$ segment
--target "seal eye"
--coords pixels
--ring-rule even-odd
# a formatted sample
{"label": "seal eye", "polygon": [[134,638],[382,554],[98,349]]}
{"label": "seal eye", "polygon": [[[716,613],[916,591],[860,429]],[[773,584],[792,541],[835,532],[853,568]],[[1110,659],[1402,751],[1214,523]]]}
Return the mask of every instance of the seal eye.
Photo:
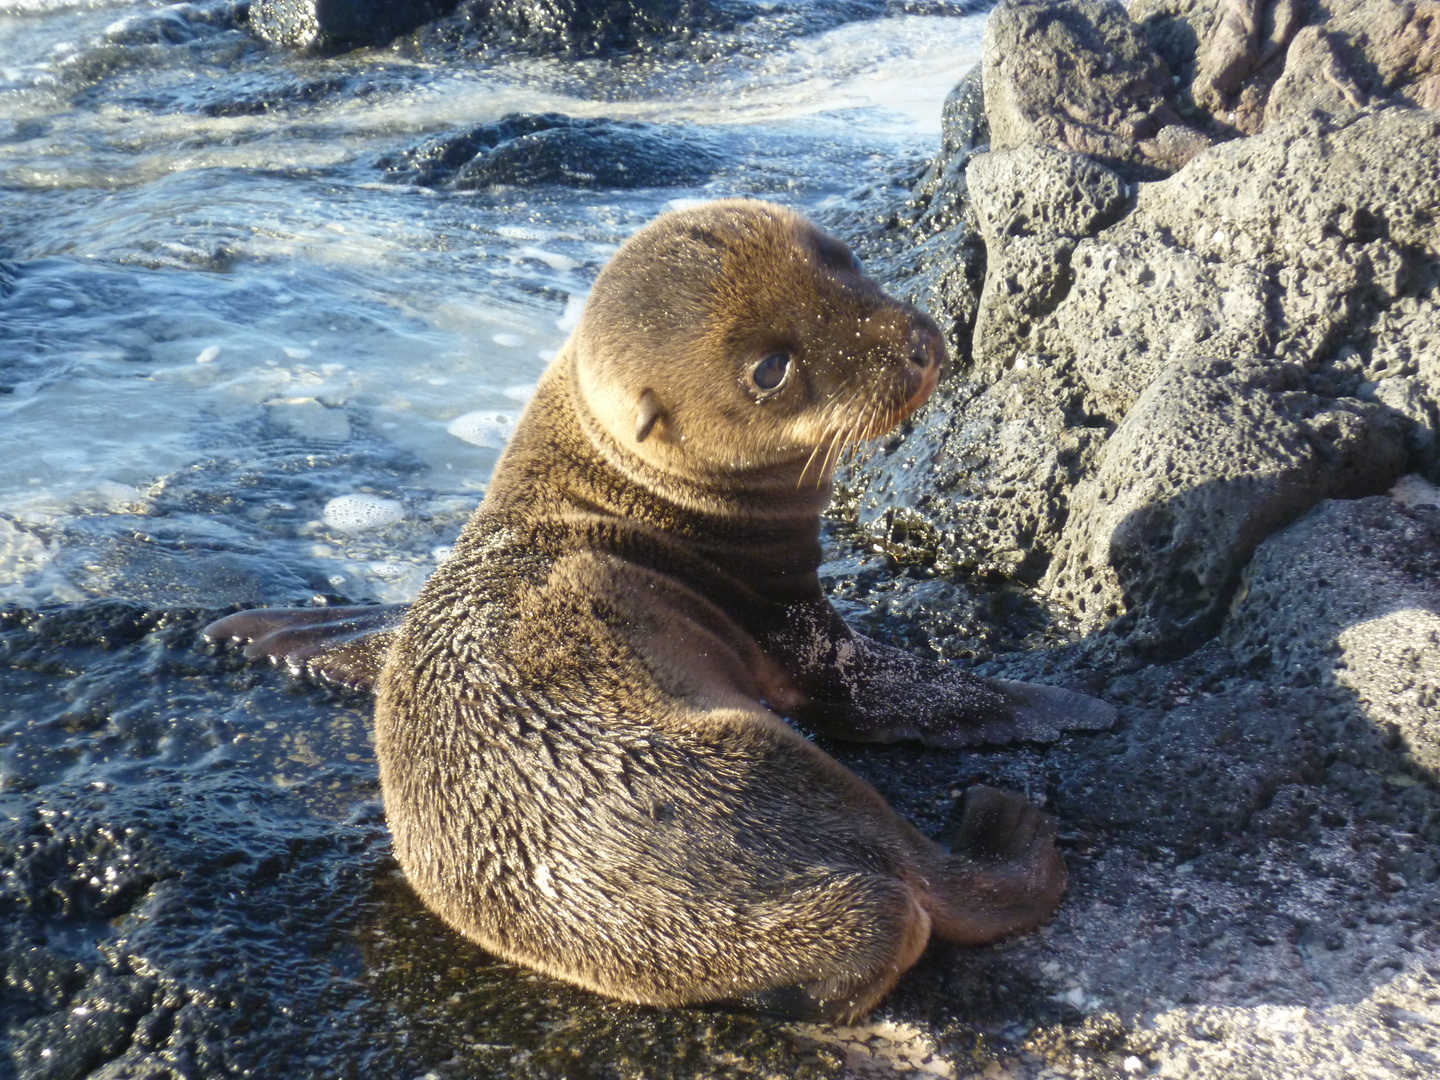
{"label": "seal eye", "polygon": [[786,377],[790,361],[789,354],[777,353],[766,357],[752,370],[750,378],[755,387],[762,392],[772,391],[779,387]]}

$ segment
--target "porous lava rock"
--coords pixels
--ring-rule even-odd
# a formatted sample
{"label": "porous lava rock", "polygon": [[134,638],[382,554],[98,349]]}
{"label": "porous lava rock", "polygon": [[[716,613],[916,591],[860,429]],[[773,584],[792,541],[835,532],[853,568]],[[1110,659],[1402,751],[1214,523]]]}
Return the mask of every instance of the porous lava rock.
{"label": "porous lava rock", "polygon": [[992,149],[1003,150],[1034,142],[1088,154],[1115,166],[1144,176],[1178,167],[1209,141],[1185,125],[1175,109],[1173,73],[1116,0],[1009,0],[996,8],[987,25],[982,64]]}
{"label": "porous lava rock", "polygon": [[1412,479],[1391,497],[1326,502],[1291,527],[1265,541],[1247,567],[1235,610],[1224,627],[1223,641],[1247,669],[1283,686],[1333,685],[1353,692],[1361,710],[1420,766],[1440,774],[1440,490]]}
{"label": "porous lava rock", "polygon": [[1131,17],[1169,63],[1176,76],[1180,112],[1214,138],[1254,134],[1279,121],[1318,110],[1332,115],[1384,101],[1440,108],[1440,5],[1428,0],[1137,0],[1128,9]]}
{"label": "porous lava rock", "polygon": [[969,156],[967,189],[987,258],[967,376],[943,387],[906,439],[889,442],[862,477],[854,503],[860,524],[895,554],[937,568],[1039,581],[1049,600],[1087,632],[1104,629],[1138,649],[1184,652],[1214,633],[1249,555],[1260,541],[1325,498],[1378,494],[1407,471],[1434,469],[1436,289],[1440,286],[1440,115],[1412,108],[1382,108],[1290,121],[1258,136],[1214,146],[1169,179],[1134,186],[1089,157],[1038,145]]}

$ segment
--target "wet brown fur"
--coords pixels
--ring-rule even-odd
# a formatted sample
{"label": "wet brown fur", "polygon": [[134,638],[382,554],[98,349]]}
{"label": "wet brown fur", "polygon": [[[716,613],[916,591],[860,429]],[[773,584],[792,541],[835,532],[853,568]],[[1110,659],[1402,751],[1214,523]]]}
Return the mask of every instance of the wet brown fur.
{"label": "wet brown fur", "polygon": [[[1047,817],[1020,798],[974,788],[952,852],[899,818],[875,790],[790,727],[786,715],[835,737],[880,741],[907,737],[944,745],[1054,736],[1057,726],[1099,726],[1105,707],[1063,691],[981,680],[873,643],[846,628],[820,592],[818,527],[839,449],[888,429],[924,401],[944,352],[935,324],[864,277],[845,248],[793,213],[767,204],[733,200],[669,214],[635,235],[600,275],[579,326],[545,374],[496,470],[486,498],[405,618],[377,680],[377,745],[386,809],[399,863],[423,900],[456,930],[501,956],[612,997],[665,1006],[727,999],[829,1020],[852,1020],[871,1008],[921,954],[931,934],[968,945],[1041,924],[1058,903],[1066,878]],[[781,351],[792,359],[785,383],[767,396],[747,381],[756,363]],[[257,651],[291,659],[321,654],[300,618],[292,641],[272,638]],[[260,617],[218,626],[215,636],[259,637]],[[331,670],[346,674],[345,649],[336,649]]]}

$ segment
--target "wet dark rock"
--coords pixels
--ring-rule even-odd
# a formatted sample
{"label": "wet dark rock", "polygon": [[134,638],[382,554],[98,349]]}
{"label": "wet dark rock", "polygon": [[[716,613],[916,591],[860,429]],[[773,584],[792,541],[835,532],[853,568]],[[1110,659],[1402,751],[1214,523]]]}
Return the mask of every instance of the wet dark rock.
{"label": "wet dark rock", "polygon": [[377,163],[392,180],[462,190],[482,190],[501,185],[557,184],[582,188],[660,187],[703,182],[722,160],[704,140],[682,128],[594,118],[572,118],[557,114],[510,114],[497,121],[434,137],[413,148],[383,157]]}
{"label": "wet dark rock", "polygon": [[[265,115],[304,107],[343,93],[358,97],[367,95],[374,87],[354,84],[351,80],[337,77],[294,79],[275,79],[268,71],[253,77],[240,76],[226,84],[217,100],[208,101],[200,107],[200,113],[213,117]],[[248,81],[256,84],[253,89],[244,86]]]}
{"label": "wet dark rock", "polygon": [[593,55],[633,49],[652,41],[686,37],[701,29],[724,29],[751,13],[743,2],[722,3],[715,0],[465,0],[452,18],[440,22],[421,41],[477,38],[530,51],[566,55]]}
{"label": "wet dark rock", "polygon": [[365,46],[382,45],[453,9],[457,0],[252,0],[248,9],[248,24],[253,33],[268,43],[303,53],[338,53]]}
{"label": "wet dark rock", "polygon": [[645,1009],[609,1002],[499,962],[461,941],[435,921],[394,874],[368,737],[368,702],[302,686],[197,644],[198,628],[216,611],[164,611],[112,603],[0,612],[0,659],[7,687],[0,704],[0,1020],[8,1075],[23,1077],[264,1075],[269,1077],[450,1075],[631,1078],[666,1076],[837,1078],[841,1056],[826,1047],[807,1047],[763,1018],[714,1011]]}

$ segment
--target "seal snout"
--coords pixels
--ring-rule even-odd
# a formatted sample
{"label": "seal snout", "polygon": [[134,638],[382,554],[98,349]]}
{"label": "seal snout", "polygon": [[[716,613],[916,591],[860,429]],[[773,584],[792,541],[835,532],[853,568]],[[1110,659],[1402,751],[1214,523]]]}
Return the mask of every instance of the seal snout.
{"label": "seal snout", "polygon": [[939,368],[945,357],[945,348],[940,332],[933,322],[927,318],[924,322],[917,321],[911,333],[910,342],[910,362],[922,371],[932,368]]}
{"label": "seal snout", "polygon": [[928,398],[937,384],[946,356],[944,341],[938,327],[931,318],[917,311],[912,321],[909,345],[909,367],[907,382],[907,399],[904,412],[908,415],[920,407]]}

